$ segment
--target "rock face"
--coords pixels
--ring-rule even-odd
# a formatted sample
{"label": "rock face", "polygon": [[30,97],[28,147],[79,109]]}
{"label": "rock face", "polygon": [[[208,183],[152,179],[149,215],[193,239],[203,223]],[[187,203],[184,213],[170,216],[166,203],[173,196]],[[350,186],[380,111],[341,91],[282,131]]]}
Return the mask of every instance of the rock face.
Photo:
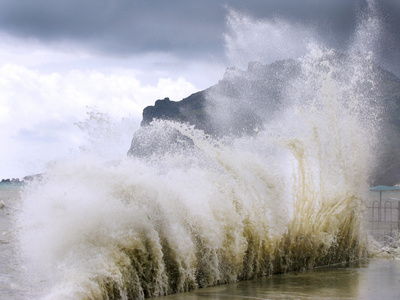
{"label": "rock face", "polygon": [[207,127],[208,122],[205,113],[205,106],[206,94],[207,90],[198,92],[187,97],[178,102],[172,101],[168,98],[164,98],[163,100],[157,100],[154,106],[149,106],[144,109],[143,114],[143,118],[141,126],[149,125],[152,120],[155,119],[171,120],[186,123],[196,124],[198,127],[203,128]]}
{"label": "rock face", "polygon": [[167,151],[176,150],[181,147],[192,147],[193,143],[190,139],[180,134],[178,130],[173,130],[164,126],[160,128],[150,127],[150,123],[154,120],[168,120],[196,125],[196,127],[205,131],[211,133],[210,121],[207,117],[205,106],[206,96],[207,90],[193,94],[178,102],[172,101],[168,98],[156,101],[154,106],[149,106],[144,109],[143,114],[143,119],[141,123],[141,128],[134,134],[131,146],[127,154],[139,157],[145,157],[157,154],[162,154]]}
{"label": "rock face", "polygon": [[[194,125],[208,134],[217,135],[224,135],[231,134],[235,135],[248,134],[261,125],[266,116],[270,115],[271,111],[279,110],[283,100],[283,90],[292,79],[299,75],[300,70],[299,63],[293,59],[284,61],[279,61],[267,66],[254,62],[249,63],[248,71],[242,71],[233,67],[227,69],[222,80],[217,84],[205,90],[193,94],[179,101],[172,101],[168,98],[156,101],[154,106],[149,106],[144,109],[143,114],[142,126],[147,126],[154,120],[170,120]],[[230,116],[231,120],[221,122],[226,115]],[[210,101],[211,98],[220,100],[218,102]]]}
{"label": "rock face", "polygon": [[[141,127],[134,135],[128,155],[147,156],[156,153],[162,153],[172,147],[191,146],[191,142],[183,137],[177,132],[160,131],[152,137],[148,136],[151,126],[147,126],[154,120],[169,120],[190,124],[210,135],[218,136],[235,135],[233,136],[250,135],[267,124],[268,120],[281,113],[286,104],[287,98],[285,93],[291,89],[296,88],[295,84],[303,80],[304,72],[299,61],[293,60],[284,60],[266,66],[255,62],[249,63],[247,71],[239,70],[233,67],[227,69],[223,78],[215,85],[203,91],[198,92],[178,101],[172,101],[168,98],[156,101],[154,106],[149,106],[144,109]],[[363,84],[359,86],[359,91],[367,91],[368,95],[362,95],[371,103],[364,106],[369,107],[369,111],[373,111],[377,98],[387,112],[386,116],[387,120],[386,133],[390,138],[382,139],[383,156],[379,167],[374,176],[372,184],[383,184],[392,185],[400,181],[400,124],[400,78],[374,64],[371,68],[371,80],[364,80]],[[354,58],[335,52],[331,57],[326,58],[339,70],[345,70]],[[339,71],[337,75],[345,83],[347,74]]]}

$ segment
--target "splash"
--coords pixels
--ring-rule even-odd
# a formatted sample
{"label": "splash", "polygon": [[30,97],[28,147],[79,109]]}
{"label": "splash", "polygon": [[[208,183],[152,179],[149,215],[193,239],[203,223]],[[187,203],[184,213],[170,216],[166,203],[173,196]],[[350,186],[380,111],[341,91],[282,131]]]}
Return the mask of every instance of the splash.
{"label": "splash", "polygon": [[[156,296],[271,274],[346,261],[365,255],[365,240],[360,232],[362,188],[356,179],[344,186],[336,178],[341,176],[339,166],[326,178],[321,168],[325,163],[315,156],[317,141],[305,143],[301,136],[294,139],[278,138],[277,143],[266,149],[260,145],[268,139],[268,134],[262,131],[257,138],[242,139],[227,147],[191,128],[178,124],[162,124],[174,128],[192,139],[196,147],[184,153],[170,153],[160,164],[155,156],[151,162],[135,160],[122,160],[118,166],[104,167],[96,161],[81,161],[53,166],[42,185],[30,187],[25,193],[25,201],[20,218],[22,247],[36,265],[36,278],[54,289],[49,297],[72,296],[78,298],[139,298]],[[269,151],[268,155],[257,154],[256,148]],[[332,165],[338,158],[330,157]]]}
{"label": "splash", "polygon": [[[363,217],[363,210],[368,184],[379,121],[380,106],[373,93],[374,77],[372,59],[352,53],[345,55],[315,44],[310,44],[308,52],[298,60],[287,62],[291,76],[283,79],[275,98],[269,98],[270,82],[257,72],[257,64],[253,64],[253,73],[234,70],[225,77],[222,83],[209,91],[208,103],[214,125],[228,132],[224,139],[210,136],[190,125],[164,121],[154,121],[146,130],[146,143],[153,137],[162,138],[159,151],[149,151],[149,155],[142,157],[119,158],[118,163],[106,164],[95,156],[52,164],[41,182],[33,182],[25,189],[18,221],[21,252],[29,273],[27,277],[35,279],[43,295],[50,299],[68,298],[81,299],[142,299],[266,275],[339,263],[365,257],[368,249]],[[251,118],[252,130],[229,135],[229,127],[240,127],[241,121]],[[227,95],[222,87],[234,87],[243,80],[250,84]],[[251,87],[254,82],[261,84],[255,92]],[[257,81],[247,78],[248,74],[256,74]],[[232,104],[233,112],[226,109],[226,103]]]}
{"label": "splash", "polygon": [[118,119],[98,110],[96,107],[87,107],[87,118],[83,121],[74,124],[77,125],[84,135],[84,144],[79,148],[80,154],[93,155],[100,158],[105,161],[112,160],[126,153],[126,143],[128,145],[133,131],[137,130],[137,121],[134,117]]}
{"label": "splash", "polygon": [[307,53],[307,44],[313,40],[314,33],[312,27],[301,24],[295,24],[284,19],[276,17],[272,19],[256,20],[247,15],[234,10],[229,10],[227,17],[227,22],[228,32],[224,35],[226,50],[226,55],[232,64],[238,67],[245,67],[249,61],[256,61],[264,63],[271,63],[278,60],[289,59],[297,59]]}

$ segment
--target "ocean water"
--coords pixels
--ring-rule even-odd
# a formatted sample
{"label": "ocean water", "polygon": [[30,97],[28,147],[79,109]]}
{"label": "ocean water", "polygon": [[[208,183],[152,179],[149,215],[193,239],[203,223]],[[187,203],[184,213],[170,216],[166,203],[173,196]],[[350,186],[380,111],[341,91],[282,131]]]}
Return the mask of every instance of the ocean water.
{"label": "ocean water", "polygon": [[[147,138],[165,137],[164,152],[142,158],[117,155],[110,162],[111,139],[104,138],[103,143],[91,143],[101,147],[48,165],[42,178],[28,183],[19,190],[2,187],[1,227],[2,283],[1,288],[5,299],[139,299],[191,291],[276,274],[296,272],[301,279],[316,273],[304,272],[313,268],[366,259],[373,252],[364,217],[371,173],[379,147],[384,110],[374,83],[379,81],[374,72],[373,53],[367,48],[373,40],[370,34],[379,25],[373,15],[361,20],[354,44],[344,56],[315,42],[309,44],[306,53],[297,59],[298,74],[288,79],[279,91],[280,102],[278,108],[266,95],[256,93],[248,86],[237,92],[241,97],[228,97],[216,88],[207,95],[207,102],[213,124],[220,128],[237,126],[238,111],[229,109],[228,103],[248,108],[246,117],[262,120],[263,124],[250,134],[220,138],[210,136],[190,125],[155,120],[147,130]],[[227,73],[228,86],[235,86],[235,82],[243,80],[244,72],[234,70]],[[252,99],[264,99],[265,106],[256,109],[250,105]],[[246,286],[242,291],[242,297],[263,298],[262,293],[253,296]],[[107,162],[101,154],[102,148],[107,150]],[[173,134],[178,139],[170,140],[169,132]]]}
{"label": "ocean water", "polygon": [[0,183],[0,271],[0,299],[25,299],[29,294],[23,282],[22,267],[16,254],[17,250],[17,245],[15,231],[15,216],[17,208],[20,204],[20,194],[22,185],[17,183]]}

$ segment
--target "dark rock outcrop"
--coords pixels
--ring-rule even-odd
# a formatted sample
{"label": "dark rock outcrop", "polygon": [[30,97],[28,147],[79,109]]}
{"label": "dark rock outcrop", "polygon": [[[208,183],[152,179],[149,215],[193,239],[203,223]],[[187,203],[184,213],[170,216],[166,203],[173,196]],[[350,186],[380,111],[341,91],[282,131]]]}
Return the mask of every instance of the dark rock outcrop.
{"label": "dark rock outcrop", "polygon": [[143,119],[140,126],[145,126],[155,119],[171,120],[183,123],[187,123],[196,124],[200,128],[206,128],[208,123],[205,112],[205,103],[207,90],[190,95],[189,97],[185,98],[178,102],[172,101],[168,98],[164,98],[163,100],[157,100],[154,106],[149,106],[144,109],[143,114]]}

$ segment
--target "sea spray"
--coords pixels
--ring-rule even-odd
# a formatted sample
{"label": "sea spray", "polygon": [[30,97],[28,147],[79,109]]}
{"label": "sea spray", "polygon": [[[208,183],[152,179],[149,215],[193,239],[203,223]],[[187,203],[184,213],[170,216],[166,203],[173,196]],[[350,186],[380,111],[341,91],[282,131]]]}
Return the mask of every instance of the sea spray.
{"label": "sea spray", "polygon": [[[49,298],[69,297],[80,298],[139,298],[155,296],[286,271],[304,269],[356,259],[365,255],[365,237],[361,228],[362,216],[361,201],[365,187],[356,167],[365,168],[363,156],[348,169],[347,162],[365,151],[365,144],[358,145],[357,149],[342,146],[353,145],[352,134],[337,144],[341,136],[333,137],[328,134],[333,128],[319,127],[332,112],[328,110],[323,114],[323,105],[310,121],[310,115],[289,109],[281,121],[254,136],[239,138],[226,144],[183,124],[156,121],[151,128],[155,131],[170,127],[193,141],[194,147],[166,153],[162,156],[155,154],[146,160],[134,158],[121,160],[117,165],[105,166],[94,159],[53,164],[40,184],[33,183],[25,190],[24,201],[19,218],[21,246],[26,259],[31,265],[41,286],[50,291]],[[346,118],[338,118],[332,125],[340,132]]]}
{"label": "sea spray", "polygon": [[[344,54],[310,43],[308,53],[297,60],[280,62],[270,66],[277,70],[283,65],[290,77],[281,76],[277,90],[271,88],[272,81],[261,73],[246,78],[245,90],[236,85],[249,73],[236,70],[229,70],[221,85],[209,90],[207,97],[211,123],[224,132],[226,137],[209,135],[191,125],[164,121],[155,121],[143,130],[143,143],[147,143],[149,151],[139,157],[131,156],[106,164],[94,155],[50,164],[42,180],[29,183],[23,192],[18,223],[21,258],[26,266],[27,278],[34,280],[41,294],[49,299],[71,298],[76,299],[141,299],[288,271],[306,269],[354,260],[367,256],[367,240],[363,222],[363,209],[379,130],[382,109],[375,93],[374,65],[370,57],[356,53]],[[238,89],[227,95],[221,92],[234,86]],[[225,108],[227,103],[240,108],[232,111]],[[237,120],[249,121],[244,129]],[[251,69],[256,72],[259,65],[253,62]],[[254,98],[261,106],[253,105]]]}

